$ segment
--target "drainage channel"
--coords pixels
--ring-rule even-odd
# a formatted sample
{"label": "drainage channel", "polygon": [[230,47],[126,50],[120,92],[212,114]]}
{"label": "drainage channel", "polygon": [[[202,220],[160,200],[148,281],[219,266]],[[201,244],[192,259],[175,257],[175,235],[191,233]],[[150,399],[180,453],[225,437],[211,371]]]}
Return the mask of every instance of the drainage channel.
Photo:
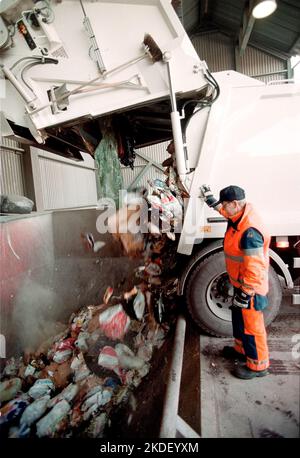
{"label": "drainage channel", "polygon": [[161,438],[174,438],[178,437],[185,438],[200,438],[199,434],[178,414],[179,405],[181,380],[183,363],[186,329],[186,320],[183,315],[179,315],[176,326],[172,356],[164,402],[161,426],[159,436]]}

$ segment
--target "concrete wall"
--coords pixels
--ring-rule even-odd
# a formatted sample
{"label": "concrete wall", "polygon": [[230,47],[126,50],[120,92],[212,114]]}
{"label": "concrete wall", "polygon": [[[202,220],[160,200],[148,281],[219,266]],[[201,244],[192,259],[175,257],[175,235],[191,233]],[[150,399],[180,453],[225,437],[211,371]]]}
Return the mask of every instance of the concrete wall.
{"label": "concrete wall", "polygon": [[[20,353],[26,348],[35,348],[44,340],[60,331],[63,323],[67,323],[69,317],[73,311],[85,305],[102,303],[103,295],[108,285],[115,287],[116,295],[134,285],[133,270],[140,261],[129,259],[122,254],[119,245],[115,242],[110,234],[99,234],[96,229],[96,219],[100,212],[94,209],[80,209],[27,215],[16,217],[0,217],[0,333],[5,336],[7,357]],[[92,232],[96,240],[103,240],[107,244],[97,253],[86,251],[80,237],[83,232]]]}

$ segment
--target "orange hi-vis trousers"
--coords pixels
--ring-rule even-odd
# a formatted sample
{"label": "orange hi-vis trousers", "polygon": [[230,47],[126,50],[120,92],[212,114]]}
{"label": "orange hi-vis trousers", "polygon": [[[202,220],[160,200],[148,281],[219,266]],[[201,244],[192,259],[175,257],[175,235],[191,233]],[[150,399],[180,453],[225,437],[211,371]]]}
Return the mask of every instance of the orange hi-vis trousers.
{"label": "orange hi-vis trousers", "polygon": [[252,298],[250,309],[244,309],[236,307],[232,307],[232,317],[233,333],[235,340],[234,350],[245,355],[247,359],[246,364],[248,368],[254,371],[259,371],[267,369],[269,366],[269,354],[267,342],[267,335],[265,329],[263,311],[255,311]]}

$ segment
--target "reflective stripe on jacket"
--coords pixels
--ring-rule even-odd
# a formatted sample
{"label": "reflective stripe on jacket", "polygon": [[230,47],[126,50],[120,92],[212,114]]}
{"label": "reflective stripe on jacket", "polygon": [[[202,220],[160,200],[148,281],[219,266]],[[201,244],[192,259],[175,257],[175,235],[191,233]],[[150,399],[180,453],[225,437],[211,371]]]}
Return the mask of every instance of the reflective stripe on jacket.
{"label": "reflective stripe on jacket", "polygon": [[[258,215],[253,209],[252,205],[247,203],[244,211],[238,219],[235,227],[234,224],[229,224],[224,239],[224,250],[227,273],[233,286],[240,288],[246,293],[252,295],[257,294],[265,296],[268,291],[268,279],[269,257],[268,249],[270,242],[270,237],[263,225]],[[227,217],[225,210],[221,209],[220,213]]]}

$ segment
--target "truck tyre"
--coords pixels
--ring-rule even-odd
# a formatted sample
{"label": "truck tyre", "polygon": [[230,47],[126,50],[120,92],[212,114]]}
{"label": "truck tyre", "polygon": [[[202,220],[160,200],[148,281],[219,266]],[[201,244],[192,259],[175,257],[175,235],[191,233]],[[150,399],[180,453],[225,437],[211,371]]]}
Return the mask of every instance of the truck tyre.
{"label": "truck tyre", "polygon": [[[228,276],[226,272],[224,255],[223,252],[218,252],[205,258],[198,264],[190,275],[187,282],[185,290],[185,298],[189,312],[194,322],[203,330],[209,334],[220,337],[225,337],[232,336],[231,312],[228,307],[231,305],[233,289],[229,282]],[[273,321],[278,314],[282,299],[282,291],[279,279],[274,269],[270,265],[269,276],[269,295],[268,293],[269,306],[263,311],[266,327]]]}

